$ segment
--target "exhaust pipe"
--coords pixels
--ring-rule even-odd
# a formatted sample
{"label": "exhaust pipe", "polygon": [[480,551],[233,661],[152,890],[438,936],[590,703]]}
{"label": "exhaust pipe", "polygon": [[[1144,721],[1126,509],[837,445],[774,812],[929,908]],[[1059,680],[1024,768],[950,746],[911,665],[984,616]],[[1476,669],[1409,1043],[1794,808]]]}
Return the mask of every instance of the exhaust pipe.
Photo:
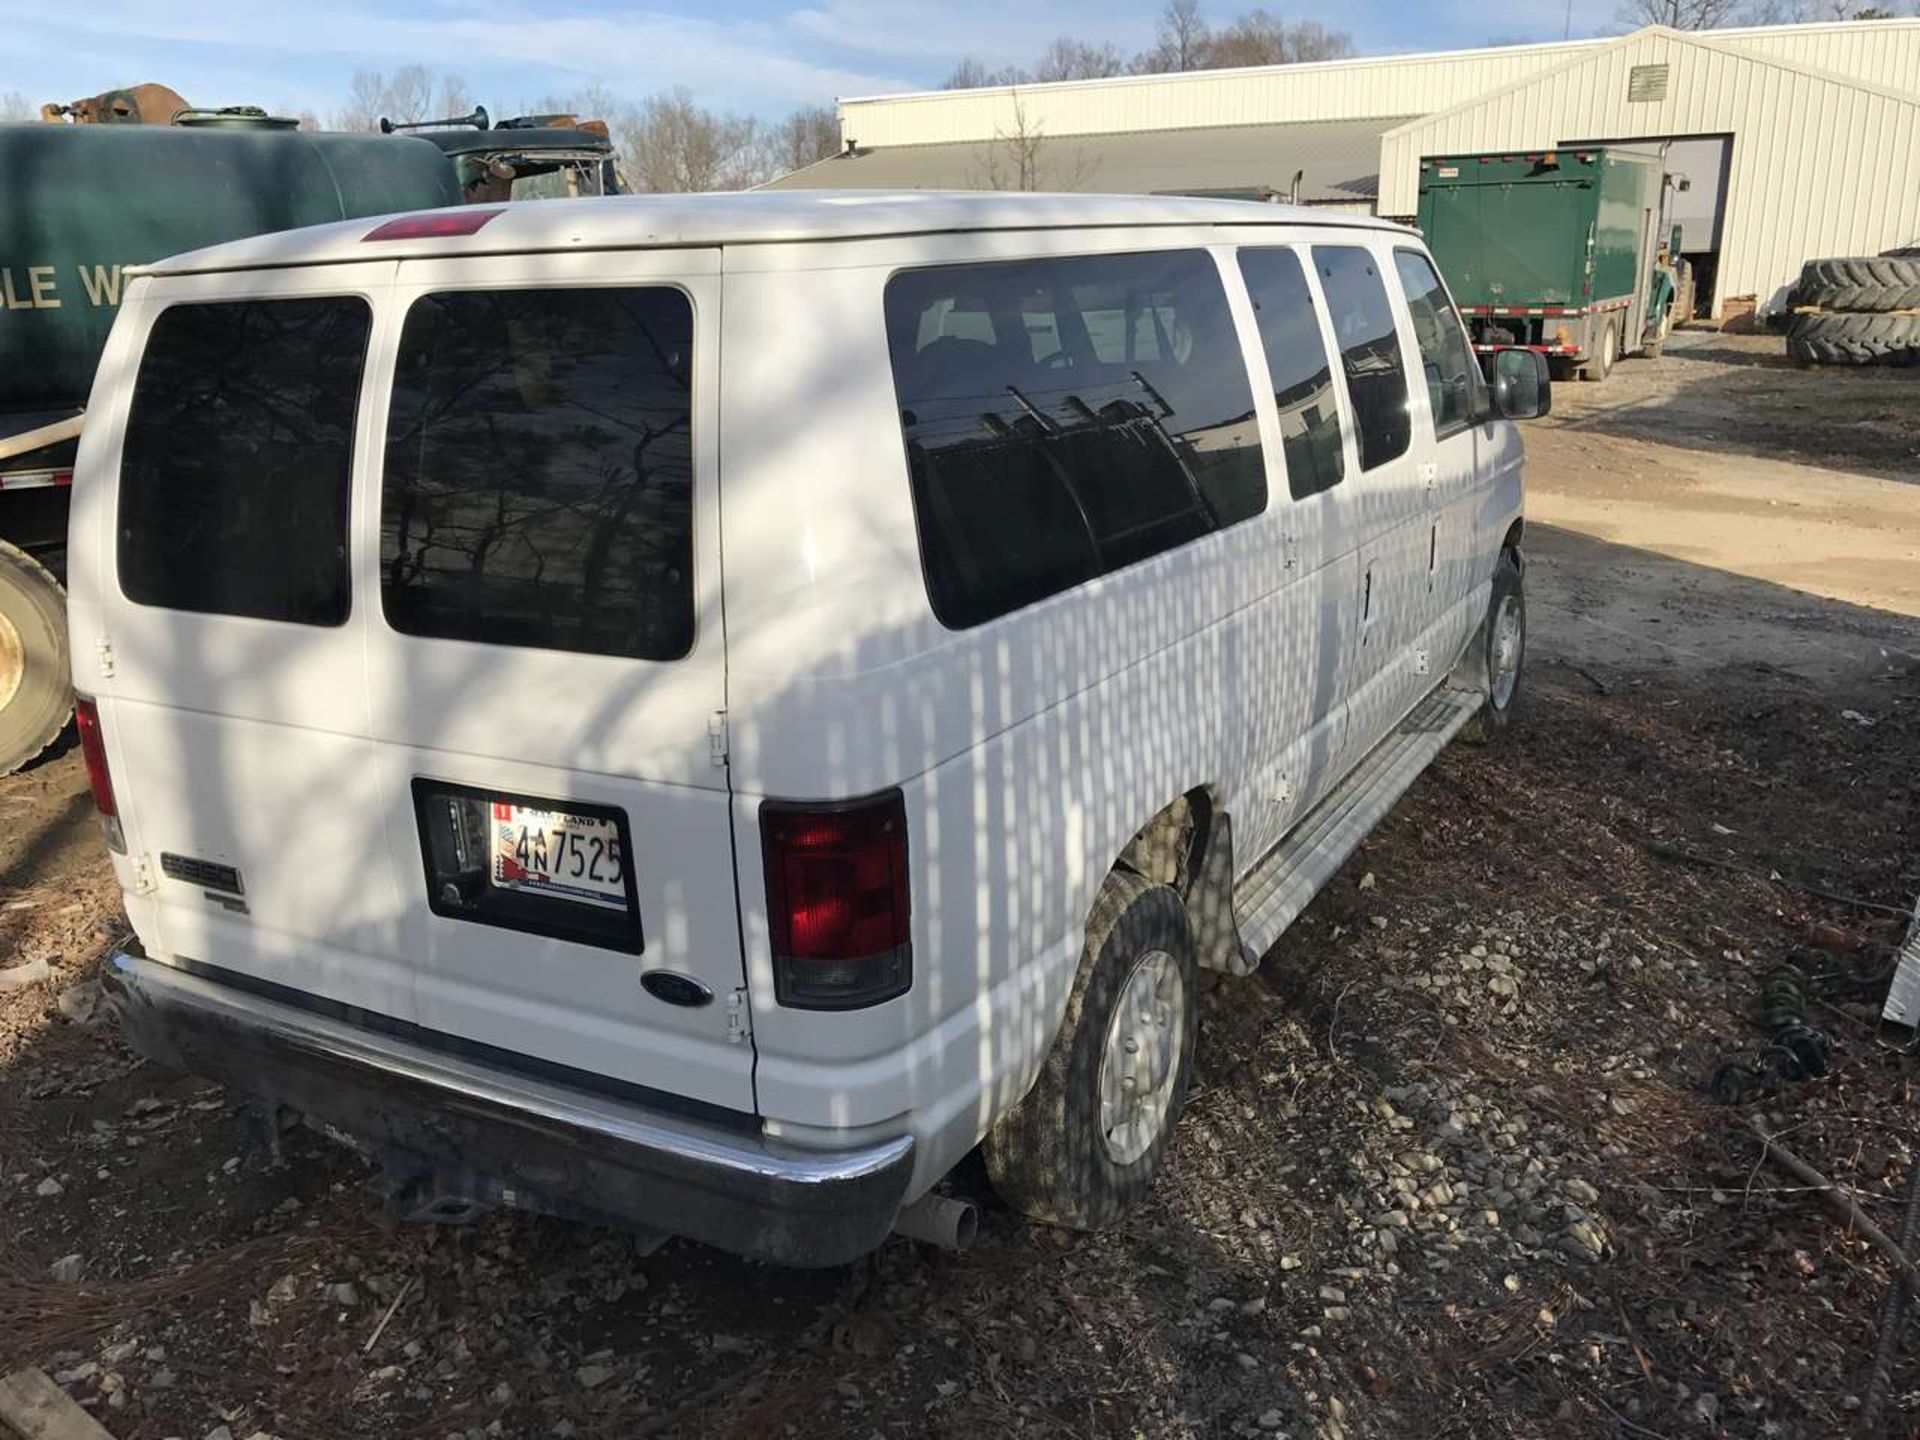
{"label": "exhaust pipe", "polygon": [[950,1251],[963,1251],[973,1243],[978,1229],[978,1211],[974,1204],[929,1192],[902,1208],[894,1219],[894,1233]]}

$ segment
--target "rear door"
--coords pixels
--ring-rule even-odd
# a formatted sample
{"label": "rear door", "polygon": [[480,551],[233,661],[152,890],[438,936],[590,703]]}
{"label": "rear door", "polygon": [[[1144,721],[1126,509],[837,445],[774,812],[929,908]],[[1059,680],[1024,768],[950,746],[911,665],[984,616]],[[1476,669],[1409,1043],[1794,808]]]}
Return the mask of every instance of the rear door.
{"label": "rear door", "polygon": [[718,531],[719,250],[404,261],[393,290],[394,325],[374,408],[383,469],[360,536],[374,765],[386,813],[384,853],[399,891],[398,943],[416,970],[418,1022],[436,1032],[737,1110],[752,1109],[752,1048],[747,1041],[721,727],[725,690]]}
{"label": "rear door", "polygon": [[395,268],[392,262],[242,275],[194,276],[148,282],[109,351],[136,365],[128,411],[112,414],[99,479],[76,510],[75,544],[92,570],[75,679],[98,694],[116,752],[116,791],[127,827],[142,940],[158,954],[403,1021],[413,1018],[413,980],[400,934],[395,878],[386,859],[383,795],[371,763],[365,657],[368,596],[352,582],[349,538],[374,445],[362,402]]}

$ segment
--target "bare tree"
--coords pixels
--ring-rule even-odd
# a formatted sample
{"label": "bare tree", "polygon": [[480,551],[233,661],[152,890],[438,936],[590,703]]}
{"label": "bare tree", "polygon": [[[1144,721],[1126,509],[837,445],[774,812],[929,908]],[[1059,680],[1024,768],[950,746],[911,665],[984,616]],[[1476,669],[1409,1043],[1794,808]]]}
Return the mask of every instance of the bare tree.
{"label": "bare tree", "polygon": [[1169,0],[1157,23],[1156,42],[1153,48],[1136,57],[1132,68],[1138,73],[1178,73],[1202,68],[1204,53],[1211,37],[1210,30],[1201,13],[1199,0]]}
{"label": "bare tree", "polygon": [[1350,36],[1310,21],[1291,24],[1260,7],[1245,12],[1221,30],[1211,35],[1201,50],[1201,69],[1300,63],[1345,58],[1356,53]]}
{"label": "bare tree", "polygon": [[1040,83],[1103,78],[1125,73],[1125,63],[1116,48],[1109,43],[1095,44],[1062,35],[1054,40],[1040,58],[1033,72],[1034,79]]}
{"label": "bare tree", "polygon": [[10,91],[0,96],[0,123],[24,122],[37,118],[37,108],[28,101],[25,95],[17,91]]}
{"label": "bare tree", "polygon": [[1622,0],[1616,16],[1624,23],[1633,26],[1653,24],[1681,30],[1697,30],[1717,28],[1745,18],[1743,0]]}
{"label": "bare tree", "polygon": [[471,111],[473,103],[463,77],[445,71],[437,80],[422,64],[405,65],[390,77],[378,71],[357,71],[353,76],[346,104],[331,115],[331,129],[350,131],[376,131],[382,118],[401,124],[456,117]]}
{"label": "bare tree", "polygon": [[1068,191],[1082,189],[1093,171],[1084,153],[1076,150],[1069,159],[1056,156],[1054,142],[1045,136],[1042,124],[1029,116],[1023,97],[1016,91],[1012,97],[1012,127],[1006,130],[996,126],[994,139],[988,148],[979,178],[982,188],[1011,191],[1059,190]]}
{"label": "bare tree", "polygon": [[439,80],[436,99],[432,107],[431,118],[458,118],[469,114],[474,108],[474,101],[463,76],[453,72],[442,73]]}
{"label": "bare tree", "polygon": [[649,98],[621,120],[622,135],[619,143],[626,179],[637,191],[680,192],[744,188],[763,179],[763,148],[757,145],[758,127],[754,119],[712,112],[697,104],[688,88],[681,87]]}
{"label": "bare tree", "polygon": [[767,167],[774,174],[788,173],[837,154],[842,144],[837,109],[829,104],[799,107],[766,131]]}
{"label": "bare tree", "polygon": [[326,128],[318,114],[310,109],[303,109],[298,116],[298,129],[309,132],[322,130]]}
{"label": "bare tree", "polygon": [[943,89],[953,90],[996,87],[1028,83],[1032,77],[1021,67],[1011,66],[996,70],[990,68],[974,57],[964,57],[956,65],[942,84]]}

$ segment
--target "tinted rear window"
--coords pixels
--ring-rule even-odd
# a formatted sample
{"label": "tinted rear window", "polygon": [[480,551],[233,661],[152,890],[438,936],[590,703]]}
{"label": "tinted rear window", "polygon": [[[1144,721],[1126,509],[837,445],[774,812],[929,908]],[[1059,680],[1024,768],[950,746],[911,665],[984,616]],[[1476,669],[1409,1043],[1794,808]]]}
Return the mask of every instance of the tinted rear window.
{"label": "tinted rear window", "polygon": [[944,267],[902,273],[890,280],[885,297],[889,340],[930,600],[938,617],[951,628],[971,626],[1251,517],[1265,508],[1266,486],[1249,381],[1215,262],[1202,250]]}
{"label": "tinted rear window", "polygon": [[148,340],[131,401],[122,464],[117,549],[122,589],[135,602],[175,609],[319,625],[341,624],[350,612],[347,522],[354,422],[370,324],[370,307],[354,296],[175,305],[158,316]]}
{"label": "tinted rear window", "polygon": [[1411,436],[1407,381],[1388,294],[1372,252],[1360,247],[1320,247],[1313,251],[1339,344],[1356,422],[1361,470],[1369,470],[1406,452]]}
{"label": "tinted rear window", "polygon": [[454,292],[423,297],[409,309],[400,343],[387,439],[382,524],[383,602],[396,629],[418,635],[648,659],[676,659],[692,646],[691,305],[679,289],[652,287]]}

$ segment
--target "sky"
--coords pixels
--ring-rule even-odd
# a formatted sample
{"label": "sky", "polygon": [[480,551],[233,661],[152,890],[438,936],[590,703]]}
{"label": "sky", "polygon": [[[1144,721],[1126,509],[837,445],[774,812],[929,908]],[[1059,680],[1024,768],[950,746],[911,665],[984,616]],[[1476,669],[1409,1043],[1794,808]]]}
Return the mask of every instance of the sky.
{"label": "sky", "polygon": [[[458,73],[498,118],[593,82],[631,99],[682,85],[711,108],[772,118],[801,105],[860,95],[936,87],[958,58],[969,54],[992,66],[1029,63],[1058,34],[1111,43],[1127,54],[1151,45],[1161,0],[714,0],[649,0],[638,4],[599,0],[317,0],[292,6],[280,0],[87,0],[68,6],[37,0],[0,0],[0,94],[17,90],[33,102],[72,99],[142,82],[166,83],[199,107],[252,103],[280,113],[328,112],[342,103],[355,70],[391,71],[412,62]],[[1292,6],[1267,0],[1266,8],[1291,20],[1312,20],[1349,33],[1363,55],[1616,33],[1618,0],[1308,0]],[[1248,7],[1233,0],[1214,0],[1204,11],[1217,24]]]}

